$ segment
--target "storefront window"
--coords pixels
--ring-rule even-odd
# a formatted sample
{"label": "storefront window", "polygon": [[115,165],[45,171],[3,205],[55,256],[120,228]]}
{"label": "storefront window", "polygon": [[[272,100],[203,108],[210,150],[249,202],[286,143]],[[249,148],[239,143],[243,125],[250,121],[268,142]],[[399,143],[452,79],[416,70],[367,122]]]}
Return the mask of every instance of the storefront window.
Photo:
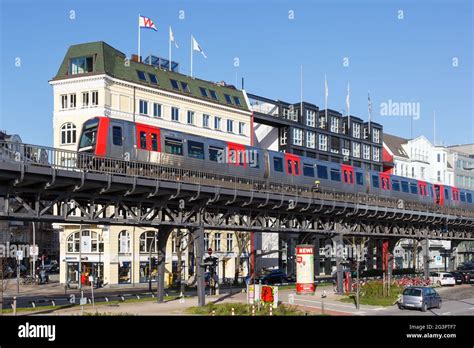
{"label": "storefront window", "polygon": [[66,275],[67,283],[70,284],[77,284],[78,282],[78,263],[76,262],[71,262],[67,263],[66,271]]}
{"label": "storefront window", "polygon": [[126,283],[130,283],[131,281],[131,262],[120,262],[118,266],[119,268],[118,272],[118,276],[119,280],[118,280],[120,284]]}
{"label": "storefront window", "polygon": [[[150,267],[148,266],[150,266],[148,261],[144,262],[140,262],[140,282],[144,283],[149,281],[149,277],[150,271],[149,273]],[[157,280],[157,276],[158,270],[157,265],[156,258],[152,258],[151,277],[151,281],[155,281]]]}

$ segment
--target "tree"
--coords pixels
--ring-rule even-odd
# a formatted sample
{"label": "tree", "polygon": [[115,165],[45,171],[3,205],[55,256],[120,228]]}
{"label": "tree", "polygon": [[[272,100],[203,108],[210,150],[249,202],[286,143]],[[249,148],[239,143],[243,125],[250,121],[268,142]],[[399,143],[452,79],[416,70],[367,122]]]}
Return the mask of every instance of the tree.
{"label": "tree", "polygon": [[244,251],[247,250],[248,242],[249,244],[251,234],[248,232],[240,232],[238,231],[234,233],[236,238],[237,249],[237,253],[235,265],[235,268],[234,283],[237,284],[241,267],[241,256]]}

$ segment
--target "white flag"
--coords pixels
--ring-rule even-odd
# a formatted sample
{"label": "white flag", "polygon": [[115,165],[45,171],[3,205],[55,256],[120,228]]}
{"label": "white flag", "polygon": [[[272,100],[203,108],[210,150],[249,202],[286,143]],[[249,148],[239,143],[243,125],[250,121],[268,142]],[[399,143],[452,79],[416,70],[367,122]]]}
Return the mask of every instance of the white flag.
{"label": "white flag", "polygon": [[369,122],[370,122],[372,114],[372,102],[370,96],[370,90],[368,93],[368,108],[369,118]]}
{"label": "white flag", "polygon": [[328,91],[328,86],[326,76],[325,74],[325,98],[327,99],[329,94]]}
{"label": "white flag", "polygon": [[193,46],[193,50],[199,51],[204,57],[204,58],[208,58],[207,57],[204,52],[203,50],[193,36],[192,35]]}
{"label": "white flag", "polygon": [[174,42],[176,48],[179,48],[175,40],[174,34],[173,34],[171,26],[170,25],[169,30],[170,42]]}

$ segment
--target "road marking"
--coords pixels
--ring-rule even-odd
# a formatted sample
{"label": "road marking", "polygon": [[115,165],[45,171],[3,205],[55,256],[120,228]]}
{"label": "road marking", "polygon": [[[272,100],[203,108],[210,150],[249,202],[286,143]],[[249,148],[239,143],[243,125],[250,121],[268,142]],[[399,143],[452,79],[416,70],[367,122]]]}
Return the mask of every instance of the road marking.
{"label": "road marking", "polygon": [[372,310],[378,311],[387,309],[383,307],[379,307],[381,308],[373,308]]}
{"label": "road marking", "polygon": [[[325,302],[325,305],[332,306],[346,307],[347,308],[355,309],[355,307],[350,305],[338,304],[327,302]],[[322,302],[318,301],[308,300],[300,299],[296,298],[295,301],[299,301],[306,302],[316,303],[320,304]]]}

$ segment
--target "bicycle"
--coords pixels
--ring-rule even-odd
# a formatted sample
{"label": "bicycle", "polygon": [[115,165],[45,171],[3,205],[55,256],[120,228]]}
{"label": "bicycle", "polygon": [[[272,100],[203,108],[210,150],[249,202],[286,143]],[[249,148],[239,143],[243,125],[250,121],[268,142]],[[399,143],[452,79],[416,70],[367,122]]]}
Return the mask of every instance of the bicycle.
{"label": "bicycle", "polygon": [[21,285],[25,285],[26,286],[31,285],[35,285],[37,284],[37,280],[33,277],[29,275],[28,276],[22,277],[21,280]]}

